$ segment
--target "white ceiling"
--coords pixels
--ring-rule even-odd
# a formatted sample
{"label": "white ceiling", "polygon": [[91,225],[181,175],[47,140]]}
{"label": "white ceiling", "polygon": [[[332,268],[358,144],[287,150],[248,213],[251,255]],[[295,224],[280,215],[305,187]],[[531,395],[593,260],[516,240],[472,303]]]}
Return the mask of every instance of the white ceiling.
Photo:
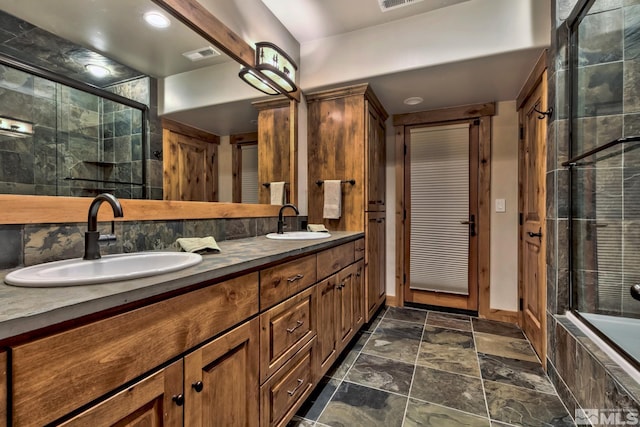
{"label": "white ceiling", "polygon": [[[206,41],[172,18],[170,30],[159,31],[148,28],[141,20],[143,12],[158,7],[150,0],[0,0],[2,9],[45,29],[87,47],[91,47],[125,64],[155,77],[164,77],[230,60],[224,57],[193,63],[182,56],[183,52],[206,46]],[[389,113],[394,114],[479,102],[513,100],[540,54],[541,49],[531,49],[484,57],[380,76],[367,77],[367,69],[362,70],[363,80],[369,82]],[[386,12],[381,12],[377,0],[261,0],[300,43],[360,29],[367,27],[429,13],[435,10],[481,0],[425,0]],[[168,117],[220,135],[255,130],[256,126],[250,122],[257,117],[257,112],[251,105],[251,99],[172,113]],[[403,100],[411,95],[425,98],[424,103],[411,107],[404,104]],[[336,82],[335,87],[361,81]],[[256,91],[255,100],[264,96]],[[244,3],[234,2],[238,9]],[[402,42],[398,40],[398,49],[402,49]],[[300,67],[304,73],[304,62]]]}
{"label": "white ceiling", "polygon": [[439,9],[470,0],[414,0],[402,6],[382,12],[377,0],[261,0],[300,43],[323,38],[381,24],[390,22]]}

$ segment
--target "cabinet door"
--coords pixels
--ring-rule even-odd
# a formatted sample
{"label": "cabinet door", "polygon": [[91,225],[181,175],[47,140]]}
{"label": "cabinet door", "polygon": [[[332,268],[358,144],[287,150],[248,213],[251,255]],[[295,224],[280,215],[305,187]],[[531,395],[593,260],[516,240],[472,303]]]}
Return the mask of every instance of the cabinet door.
{"label": "cabinet door", "polygon": [[185,375],[184,379],[185,401],[185,426],[194,427],[216,426],[225,427],[240,427],[257,426],[259,422],[259,384],[258,380],[259,332],[259,319],[256,318],[236,328],[185,357]]}
{"label": "cabinet door", "polygon": [[339,344],[338,350],[342,350],[353,336],[354,316],[353,306],[354,296],[355,265],[353,263],[338,274],[336,314]]}
{"label": "cabinet door", "polygon": [[0,352],[0,427],[6,427],[7,423],[7,352]]}
{"label": "cabinet door", "polygon": [[317,322],[317,357],[318,363],[317,370],[318,378],[326,372],[336,359],[337,355],[337,337],[336,316],[335,316],[337,300],[337,275],[332,275],[316,285],[318,313]]}
{"label": "cabinet door", "polygon": [[365,289],[364,266],[364,261],[362,260],[354,264],[355,272],[353,283],[353,313],[354,331],[358,331],[365,321]]}
{"label": "cabinet door", "polygon": [[165,129],[163,133],[163,151],[164,155],[163,170],[164,200],[201,201],[218,201],[217,193],[218,189],[216,170],[217,170],[216,144],[169,130]]}
{"label": "cabinet door", "polygon": [[386,272],[385,263],[385,220],[384,213],[373,213],[367,215],[366,243],[365,264],[366,275],[367,309],[367,320],[368,322],[383,302],[385,298],[386,288],[385,276]]}
{"label": "cabinet door", "polygon": [[183,367],[183,361],[181,360],[144,379],[123,391],[94,406],[81,414],[59,425],[66,427],[107,426],[122,426],[175,427],[182,426],[184,396],[182,387]]}
{"label": "cabinet door", "polygon": [[385,149],[385,125],[378,113],[367,104],[367,141],[365,154],[367,159],[367,169],[366,173],[367,187],[367,211],[385,211],[385,160],[386,156]]}

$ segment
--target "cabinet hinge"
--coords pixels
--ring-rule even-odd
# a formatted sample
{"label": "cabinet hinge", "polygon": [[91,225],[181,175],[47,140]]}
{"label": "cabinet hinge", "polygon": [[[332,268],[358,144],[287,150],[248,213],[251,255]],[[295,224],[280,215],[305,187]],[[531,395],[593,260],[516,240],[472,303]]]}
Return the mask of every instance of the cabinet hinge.
{"label": "cabinet hinge", "polygon": [[478,126],[480,125],[480,121],[479,119],[475,119],[473,122],[473,125]]}
{"label": "cabinet hinge", "polygon": [[406,284],[406,273],[403,273],[403,284]]}
{"label": "cabinet hinge", "polygon": [[407,146],[405,143],[403,147],[404,151],[404,154],[406,157],[407,153]]}
{"label": "cabinet hinge", "polygon": [[521,125],[519,127],[519,140],[522,141],[524,140],[524,127],[525,126]]}
{"label": "cabinet hinge", "polygon": [[403,211],[403,220],[406,220],[407,216],[407,212],[405,208]]}
{"label": "cabinet hinge", "polygon": [[523,299],[524,298],[519,298],[519,310],[522,311],[524,306]]}
{"label": "cabinet hinge", "polygon": [[519,214],[519,225],[523,225],[523,214],[521,211]]}

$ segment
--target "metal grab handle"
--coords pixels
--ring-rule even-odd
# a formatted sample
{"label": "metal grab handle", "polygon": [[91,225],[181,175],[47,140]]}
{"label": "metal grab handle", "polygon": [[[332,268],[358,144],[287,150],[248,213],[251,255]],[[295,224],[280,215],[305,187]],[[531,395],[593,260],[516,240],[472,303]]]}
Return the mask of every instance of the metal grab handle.
{"label": "metal grab handle", "polygon": [[630,293],[633,298],[640,301],[640,284],[635,284],[630,287]]}
{"label": "metal grab handle", "polygon": [[287,328],[286,331],[289,333],[293,333],[293,332],[304,324],[304,322],[300,320],[299,320],[297,321],[296,322],[296,326],[295,326],[291,328]]}
{"label": "metal grab handle", "polygon": [[287,279],[288,282],[294,282],[303,278],[304,276],[304,275],[299,273],[294,276]]}
{"label": "metal grab handle", "polygon": [[527,233],[529,237],[533,238],[534,237],[538,237],[541,241],[542,236],[541,227],[540,227],[538,232],[537,233],[529,232]]}
{"label": "metal grab handle", "polygon": [[288,395],[293,396],[297,390],[301,387],[304,382],[304,380],[302,379],[298,379],[297,381],[297,385],[293,390],[289,390],[287,391]]}

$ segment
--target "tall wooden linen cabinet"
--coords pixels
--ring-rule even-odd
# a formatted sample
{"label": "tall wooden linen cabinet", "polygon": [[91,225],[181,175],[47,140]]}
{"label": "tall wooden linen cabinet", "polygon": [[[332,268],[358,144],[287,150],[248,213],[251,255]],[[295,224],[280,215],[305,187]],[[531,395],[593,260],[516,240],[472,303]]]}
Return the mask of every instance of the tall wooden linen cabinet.
{"label": "tall wooden linen cabinet", "polygon": [[[329,230],[352,231],[365,231],[366,322],[370,319],[385,300],[385,211],[386,207],[385,190],[385,122],[388,115],[368,84],[362,84],[342,88],[306,94],[308,106],[308,147],[309,223],[325,225]],[[324,187],[323,180],[344,180],[342,187],[342,211],[339,219],[323,219]]]}

